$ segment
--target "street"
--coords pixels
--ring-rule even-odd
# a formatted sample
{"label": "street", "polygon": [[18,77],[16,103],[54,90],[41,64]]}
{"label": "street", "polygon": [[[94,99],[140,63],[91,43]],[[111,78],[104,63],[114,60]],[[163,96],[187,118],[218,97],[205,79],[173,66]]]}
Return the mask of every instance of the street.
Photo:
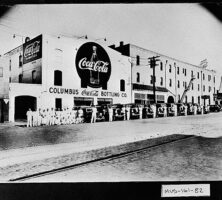
{"label": "street", "polygon": [[171,143],[148,149],[144,151],[126,156],[115,159],[110,159],[94,163],[79,167],[76,167],[70,170],[27,180],[26,182],[52,182],[56,181],[61,182],[92,182],[97,181],[101,182],[106,181],[196,181],[200,180],[204,181],[209,180],[222,180],[222,138],[212,139],[200,137],[195,137],[193,138]]}
{"label": "street", "polygon": [[[5,132],[0,132],[5,138],[5,143],[1,142],[2,149],[24,148],[25,150],[29,146],[40,146],[48,145],[53,146],[54,144],[73,143],[81,141],[90,144],[90,141],[100,140],[102,138],[106,138],[107,144],[112,138],[119,138],[119,140],[127,140],[128,137],[132,137],[137,140],[148,134],[152,138],[173,134],[194,135],[194,137],[178,141],[149,148],[143,151],[122,157],[105,160],[85,165],[81,167],[76,167],[71,170],[27,180],[27,182],[44,182],[57,181],[61,182],[104,181],[175,181],[206,180],[218,180],[222,179],[222,139],[221,134],[222,126],[221,121],[222,117],[222,113],[210,113],[212,114],[194,116],[161,118],[157,119],[148,119],[128,121],[123,121],[108,123],[86,124],[82,124],[66,126],[41,127],[35,128],[26,128],[16,127],[16,133],[9,129],[8,139]],[[12,139],[14,135],[17,142]]]}

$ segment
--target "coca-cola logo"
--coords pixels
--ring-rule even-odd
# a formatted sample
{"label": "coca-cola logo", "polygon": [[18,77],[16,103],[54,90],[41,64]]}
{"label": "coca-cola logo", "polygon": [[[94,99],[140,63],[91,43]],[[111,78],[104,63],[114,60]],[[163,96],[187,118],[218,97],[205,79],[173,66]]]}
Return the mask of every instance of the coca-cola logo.
{"label": "coca-cola logo", "polygon": [[29,41],[24,43],[23,46],[23,64],[25,64],[31,62],[40,58],[42,58],[42,35],[39,36]]}
{"label": "coca-cola logo", "polygon": [[79,77],[80,75],[81,81],[81,87],[85,89],[88,85],[89,86],[93,88],[97,88],[102,87],[103,89],[107,89],[107,83],[110,77],[111,73],[111,63],[108,55],[106,51],[99,44],[92,42],[87,42],[82,45],[78,50],[76,56],[76,67]]}
{"label": "coca-cola logo", "polygon": [[26,47],[24,51],[24,57],[27,58],[25,59],[30,58],[34,55],[40,51],[40,41],[36,41],[31,44],[27,46]]}

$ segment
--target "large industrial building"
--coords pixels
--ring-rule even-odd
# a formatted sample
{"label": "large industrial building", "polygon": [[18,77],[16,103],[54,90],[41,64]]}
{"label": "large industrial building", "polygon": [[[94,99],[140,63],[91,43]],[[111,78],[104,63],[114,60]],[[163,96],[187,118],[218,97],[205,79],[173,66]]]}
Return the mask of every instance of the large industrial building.
{"label": "large industrial building", "polygon": [[[1,121],[14,121],[18,119],[25,119],[28,108],[35,110],[39,108],[60,108],[77,106],[81,105],[120,104],[134,103],[145,104],[156,102],[157,103],[175,103],[179,102],[205,104],[214,104],[215,84],[216,72],[208,69],[190,64],[131,44],[124,44],[121,41],[119,46],[112,45],[108,47],[91,40],[47,35],[43,34],[36,37],[31,40],[27,39],[24,44],[8,52],[0,58],[0,117]],[[150,57],[157,57],[158,60],[155,69],[155,77],[153,77],[153,71],[148,62]],[[155,99],[153,93],[153,83],[155,80]]]}
{"label": "large industrial building", "polygon": [[[120,52],[124,55],[130,57],[132,62],[132,84],[133,90],[132,97],[132,101],[136,103],[140,103],[144,104],[149,103],[154,101],[153,90],[153,81],[155,81],[156,99],[156,103],[176,103],[180,102],[189,103],[196,103],[204,105],[214,104],[214,94],[216,93],[215,89],[216,73],[214,70],[210,70],[203,67],[198,66],[187,63],[146,49],[140,47],[132,44],[125,44],[122,42],[120,42],[119,46],[111,45],[110,47]],[[157,60],[155,70],[155,77],[153,77],[153,68],[150,68],[149,59],[153,57],[157,57]]]}
{"label": "large industrial building", "polygon": [[[1,86],[1,104],[2,106],[1,113],[5,116],[5,120],[13,121],[17,119],[25,119],[28,108],[35,110],[39,108],[47,109],[48,108],[63,108],[84,105],[111,104],[122,103],[126,104],[131,102],[131,74],[130,72],[131,66],[129,58],[110,48],[89,40],[64,37],[59,37],[48,35],[41,35],[31,40],[28,40],[22,45],[5,54],[1,59],[0,64],[0,76]],[[7,117],[4,113],[8,113]]]}

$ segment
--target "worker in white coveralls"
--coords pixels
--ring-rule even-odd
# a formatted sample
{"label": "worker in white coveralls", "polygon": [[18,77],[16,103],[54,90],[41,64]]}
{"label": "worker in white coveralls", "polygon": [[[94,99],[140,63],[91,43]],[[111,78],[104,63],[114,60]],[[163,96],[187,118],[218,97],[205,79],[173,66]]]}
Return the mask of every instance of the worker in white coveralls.
{"label": "worker in white coveralls", "polygon": [[26,113],[27,119],[27,127],[32,127],[32,112],[30,108],[29,109]]}
{"label": "worker in white coveralls", "polygon": [[97,109],[93,104],[92,109],[92,114],[91,119],[91,123],[95,123],[96,121],[96,117]]}
{"label": "worker in white coveralls", "polygon": [[126,106],[127,120],[130,120],[130,106],[128,105]]}
{"label": "worker in white coveralls", "polygon": [[142,119],[142,111],[143,109],[141,104],[139,107],[139,118]]}
{"label": "worker in white coveralls", "polygon": [[32,114],[32,123],[33,127],[38,125],[38,112],[37,111],[33,111]]}
{"label": "worker in white coveralls", "polygon": [[42,112],[40,107],[37,113],[37,118],[38,124],[37,122],[38,126],[40,126],[42,125]]}
{"label": "worker in white coveralls", "polygon": [[113,111],[112,106],[108,106],[109,120],[110,123],[113,119]]}

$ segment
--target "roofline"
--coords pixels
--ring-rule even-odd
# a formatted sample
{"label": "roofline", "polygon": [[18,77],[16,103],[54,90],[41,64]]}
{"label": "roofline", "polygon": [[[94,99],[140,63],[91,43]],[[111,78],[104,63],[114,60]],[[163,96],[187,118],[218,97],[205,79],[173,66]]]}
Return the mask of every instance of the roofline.
{"label": "roofline", "polygon": [[[182,63],[190,65],[196,67],[200,69],[204,69],[201,67],[196,65],[183,61],[180,60],[166,55],[164,55],[160,53],[158,53],[154,51],[147,49],[146,49],[142,47],[138,47],[140,46],[133,44],[129,43],[124,45],[131,45],[140,49],[144,49],[143,50],[151,52],[156,54],[162,56],[172,59],[176,61],[182,62]],[[205,69],[203,70],[205,70],[216,73],[216,71],[215,70]]]}

